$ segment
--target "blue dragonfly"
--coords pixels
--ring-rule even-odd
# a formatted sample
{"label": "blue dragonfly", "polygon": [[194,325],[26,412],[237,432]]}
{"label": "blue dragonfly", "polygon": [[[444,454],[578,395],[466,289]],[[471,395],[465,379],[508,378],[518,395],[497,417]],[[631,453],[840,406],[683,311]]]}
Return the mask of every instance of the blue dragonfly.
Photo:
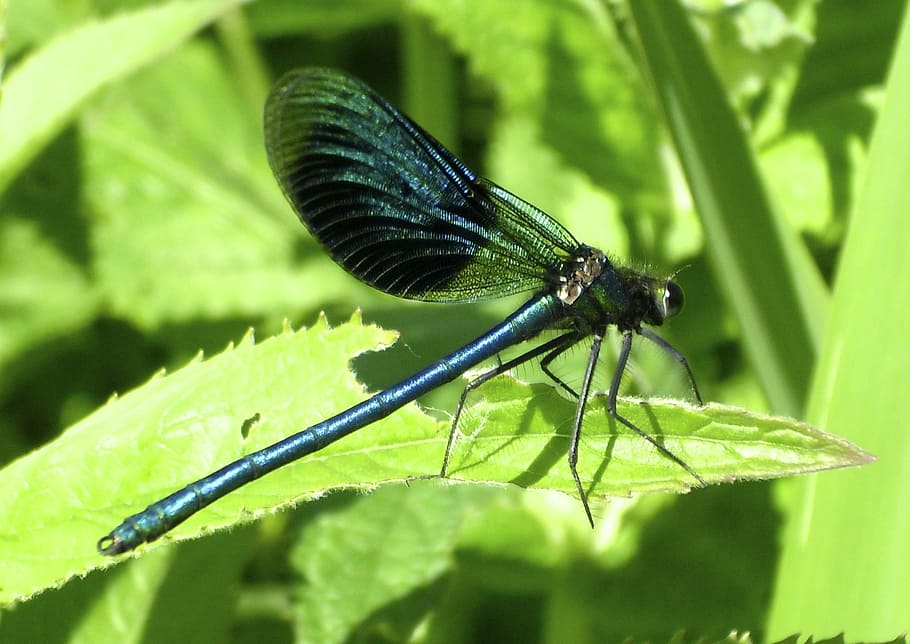
{"label": "blue dragonfly", "polygon": [[[314,68],[290,72],[273,89],[265,106],[264,127],[269,164],[285,195],[305,226],[337,264],[360,280],[381,291],[399,297],[430,302],[471,302],[523,292],[533,293],[529,300],[488,332],[403,381],[334,416],[234,462],[134,514],[97,542],[100,553],[114,556],[156,539],[200,510],[243,485],[314,452],[378,420],[512,346],[534,339],[546,330],[556,335],[480,375],[466,386],[456,410],[441,470],[444,477],[451,457],[457,423],[468,393],[488,380],[530,360],[538,359],[544,373],[577,401],[567,460],[589,522],[594,520],[576,467],[583,414],[607,327],[616,326],[623,338],[607,399],[608,414],[652,444],[660,453],[686,470],[700,486],[707,484],[690,466],[654,438],[617,412],[617,395],[635,334],[657,344],[684,367],[697,402],[703,404],[689,364],[681,353],[645,325],[658,326],[681,310],[685,298],[678,283],[613,263],[601,250],[581,243],[544,212],[469,169],[433,137],[362,82],[337,71]],[[591,339],[591,346],[582,382],[577,392],[549,369],[552,361],[581,341]]]}

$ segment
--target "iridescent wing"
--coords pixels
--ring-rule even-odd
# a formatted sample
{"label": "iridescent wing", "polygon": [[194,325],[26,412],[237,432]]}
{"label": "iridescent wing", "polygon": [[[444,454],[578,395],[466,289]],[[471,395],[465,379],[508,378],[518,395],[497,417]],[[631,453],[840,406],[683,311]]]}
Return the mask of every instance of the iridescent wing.
{"label": "iridescent wing", "polygon": [[400,297],[431,301],[472,301],[543,288],[578,244],[569,232],[542,211],[472,172],[440,143],[360,81],[334,71],[316,68],[293,71],[280,81],[267,100],[264,119],[266,146],[271,167],[284,193],[308,229],[337,263],[357,278],[378,289]]}

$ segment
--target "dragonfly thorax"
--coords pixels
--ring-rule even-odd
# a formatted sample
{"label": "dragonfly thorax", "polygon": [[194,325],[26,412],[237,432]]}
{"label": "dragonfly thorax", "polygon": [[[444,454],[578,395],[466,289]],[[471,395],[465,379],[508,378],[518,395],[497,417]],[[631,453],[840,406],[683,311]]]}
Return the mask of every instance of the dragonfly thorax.
{"label": "dragonfly thorax", "polygon": [[637,330],[644,324],[660,327],[666,319],[679,313],[684,303],[683,290],[670,278],[658,278],[630,267],[613,265],[600,249],[582,245],[562,266],[554,292],[557,298],[572,311],[569,316],[580,330],[590,331],[604,326],[615,325],[622,331]]}
{"label": "dragonfly thorax", "polygon": [[564,304],[572,305],[601,274],[605,263],[610,264],[602,251],[582,244],[575,254],[564,265],[560,274],[556,295]]}

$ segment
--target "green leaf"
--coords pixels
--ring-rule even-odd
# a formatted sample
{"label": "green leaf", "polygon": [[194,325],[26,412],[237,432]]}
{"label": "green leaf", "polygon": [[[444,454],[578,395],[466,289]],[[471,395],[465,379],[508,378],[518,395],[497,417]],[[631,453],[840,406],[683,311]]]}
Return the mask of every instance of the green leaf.
{"label": "green leaf", "polygon": [[[665,187],[660,177],[657,138],[659,132],[652,127],[653,113],[639,75],[623,50],[622,42],[607,15],[594,3],[582,6],[564,2],[528,0],[509,3],[470,1],[446,4],[424,0],[413,3],[417,11],[429,18],[437,30],[452,40],[453,46],[467,58],[473,71],[499,90],[504,114],[533,122],[537,136],[573,166],[586,172],[593,182],[618,194],[623,199],[645,208],[663,200]],[[543,189],[524,196],[553,211],[555,200]],[[490,28],[493,24],[509,28]]]}
{"label": "green leaf", "polygon": [[[395,334],[355,323],[330,331],[324,321],[310,329],[295,334],[290,331],[257,345],[250,334],[238,345],[207,361],[198,359],[168,376],[158,375],[143,386],[112,401],[72,427],[53,442],[7,466],[0,474],[0,516],[4,516],[0,577],[5,580],[0,595],[0,604],[19,599],[104,563],[94,548],[98,539],[131,512],[251,450],[266,446],[358,401],[364,394],[346,367],[349,360],[363,351],[390,343]],[[276,476],[268,477],[188,523],[182,534],[198,534],[204,525],[212,529],[250,520],[291,500],[347,484],[349,472],[333,472],[323,459],[309,459],[305,468],[286,468]],[[416,418],[431,435],[437,424],[413,409],[396,415],[398,429],[410,418]],[[365,463],[368,457],[352,459],[352,467],[363,467],[366,480],[391,478]],[[358,443],[369,445],[377,438],[366,431],[361,438],[345,445],[356,452]],[[34,558],[34,552],[58,552],[58,556]],[[243,423],[255,417],[259,422]]]}
{"label": "green leaf", "polygon": [[12,216],[0,219],[0,364],[6,363],[10,358],[24,349],[80,326],[96,312],[97,300],[81,269],[39,232],[34,222]]}
{"label": "green leaf", "polygon": [[753,152],[744,131],[684,12],[676,2],[644,0],[630,4],[643,52],[706,233],[715,275],[733,306],[744,336],[746,351],[757,372],[772,408],[783,413],[801,414],[808,391],[808,383],[821,340],[820,318],[824,320],[829,298],[824,285],[804,245],[779,216],[758,173]]}
{"label": "green leaf", "polygon": [[308,0],[305,4],[295,0],[271,0],[269,1],[252,3],[248,10],[250,23],[258,35],[267,37],[296,36],[302,33],[315,35],[323,40],[349,32],[368,28],[377,24],[382,24],[402,14],[401,0],[347,0],[343,3],[339,3],[335,0]]}
{"label": "green leaf", "polygon": [[28,57],[13,69],[5,83],[0,112],[0,192],[15,176],[66,123],[80,106],[100,88],[125,76],[181,42],[225,10],[238,4],[241,0],[183,0],[123,13],[107,20],[82,25],[56,38]]}
{"label": "green leaf", "polygon": [[[0,477],[0,516],[13,518],[5,524],[0,555],[0,578],[6,579],[0,601],[16,600],[103,563],[94,543],[129,514],[225,464],[352,406],[366,395],[346,367],[353,355],[388,344],[395,335],[355,321],[330,331],[324,320],[309,330],[283,334],[256,345],[249,334],[240,344],[207,361],[197,360],[168,376],[157,376],[143,386],[110,403],[65,432],[59,439],[7,467]],[[447,438],[446,424],[433,420],[412,405],[299,462],[241,488],[172,531],[175,540],[246,522],[337,488],[371,489],[376,484],[437,475]],[[778,476],[866,462],[869,456],[847,444],[794,421],[775,419],[717,405],[701,408],[665,401],[638,403],[623,401],[620,412],[657,437],[711,482]],[[575,494],[575,487],[565,461],[574,403],[557,395],[552,387],[499,378],[483,387],[484,399],[465,411],[459,445],[450,464],[451,480],[540,487]],[[609,421],[599,397],[588,405],[579,471],[592,496],[687,490],[693,484],[688,474],[656,452],[646,441]],[[51,545],[58,557],[36,560],[31,554]]]}
{"label": "green leaf", "polygon": [[[716,404],[697,407],[681,401],[621,399],[618,412],[655,438],[699,473],[709,483],[767,479],[870,462],[875,458],[850,444],[795,420],[753,413],[739,408]],[[462,438],[450,464],[449,478],[456,480],[501,481],[576,494],[566,461],[575,403],[564,398],[550,385],[527,385],[508,378],[498,378],[482,387],[483,399],[466,411],[458,429]],[[589,402],[584,418],[578,468],[584,486],[590,496],[624,496],[652,492],[685,492],[698,484],[691,476],[635,433],[608,417],[605,408],[605,397],[597,396]]]}
{"label": "green leaf", "polygon": [[210,642],[222,640],[232,620],[236,618],[237,594],[248,560],[247,554],[258,541],[256,529],[250,528],[224,532],[207,539],[159,550],[115,568],[94,572],[85,579],[42,594],[4,613],[0,629],[0,642],[86,642],[119,644],[144,641],[166,642],[171,641]]}
{"label": "green leaf", "polygon": [[[61,108],[65,130],[15,180],[0,206],[0,358],[0,443],[38,444],[123,383],[139,383],[159,364],[182,364],[188,346],[220,347],[250,324],[273,331],[281,317],[362,308],[407,339],[405,346],[356,363],[361,379],[379,388],[501,319],[510,302],[463,308],[425,306],[373,294],[321,255],[281,198],[262,158],[258,93],[249,71],[328,63],[364,77],[410,113],[412,92],[435,119],[411,113],[475,167],[514,191],[558,216],[579,239],[673,269],[686,263],[687,310],[665,331],[689,357],[706,398],[762,407],[745,353],[790,340],[791,328],[767,326],[768,336],[747,336],[714,286],[688,194],[672,160],[638,47],[626,3],[539,0],[426,2],[261,0],[231,14],[234,31],[222,23],[135,74],[109,81],[87,99],[54,90],[91,84],[100,66],[121,64],[102,37],[66,53],[65,78],[28,86],[50,97],[33,115]],[[633,473],[619,458],[642,458],[642,477],[674,476],[658,484],[679,490],[693,481],[605,417],[603,399],[592,400],[581,444],[582,472],[598,521],[590,531],[568,478],[564,445],[575,407],[551,392],[501,380],[473,394],[473,403],[498,395],[510,411],[491,421],[484,408],[467,408],[452,475],[485,484],[415,482],[358,493],[388,480],[437,470],[449,428],[408,408],[316,455],[215,505],[156,546],[241,522],[340,485],[354,487],[273,518],[146,553],[42,594],[2,615],[0,642],[179,640],[271,641],[315,633],[349,641],[464,641],[481,632],[489,641],[666,641],[683,626],[688,636],[716,642],[734,629],[771,641],[763,626],[780,562],[779,602],[801,627],[844,620],[885,625],[907,605],[901,400],[906,363],[906,208],[896,192],[880,191],[853,216],[853,227],[878,226],[843,263],[854,277],[838,285],[816,396],[832,403],[810,419],[882,456],[873,467],[809,478],[792,500],[795,484],[718,486],[686,495],[652,495],[600,504],[614,472]],[[302,333],[222,354],[146,384],[77,426],[92,430],[64,438],[0,473],[3,534],[0,569],[4,603],[111,562],[93,553],[95,541],[123,517],[246,451],[268,431],[271,440],[345,408],[366,395],[348,374],[349,351],[333,365],[309,362],[328,351]],[[878,88],[905,2],[882,0],[872,12],[862,3],[709,2],[685,3],[702,44],[735,87],[702,96],[707,105],[726,99],[761,158],[765,184],[790,228],[799,226],[826,276],[834,265],[856,187],[877,182],[862,175],[869,129],[886,95]],[[66,3],[12,2],[8,32],[14,71],[61,40],[74,21],[143,5],[147,0]],[[709,447],[674,428],[713,423],[651,401],[647,407],[621,400],[621,411],[691,458],[711,460]],[[873,163],[893,181],[907,168],[898,101],[892,151]],[[761,15],[779,8],[814,38],[801,67],[792,66],[796,32]],[[705,68],[701,50],[669,47],[697,88]],[[749,273],[767,294],[779,278],[801,284],[798,266]],[[754,211],[745,194],[727,203],[734,243],[750,241],[736,215]],[[648,379],[670,373],[660,351],[633,353]],[[734,449],[767,462],[778,447],[752,444],[728,428]],[[781,507],[795,515],[782,562],[778,556]],[[829,447],[796,450],[811,468],[824,466]],[[786,321],[793,298],[762,302]],[[673,376],[642,391],[674,392]],[[293,488],[312,469],[311,493]],[[736,476],[735,456],[716,480]],[[714,112],[706,112],[701,133],[710,136]],[[561,490],[525,493],[517,484]],[[295,571],[289,573],[287,552],[293,542]],[[824,301],[810,323],[824,324]],[[451,412],[452,402],[421,401]],[[284,404],[264,405],[272,390]],[[734,414],[738,428],[756,420]],[[479,462],[484,451],[503,466]]]}
{"label": "green leaf", "polygon": [[[297,261],[295,246],[306,233],[282,197],[267,167],[258,123],[260,116],[249,113],[229,69],[210,44],[193,42],[168,59],[109,92],[86,120],[85,149],[86,194],[92,210],[92,267],[112,313],[145,329],[156,329],[164,325],[237,316],[243,319],[260,316],[279,319],[291,311],[326,304],[327,285],[346,279],[328,260],[314,266]],[[218,118],[212,118],[211,104],[220,106]],[[199,101],[200,87],[205,87],[205,101]]]}
{"label": "green leaf", "polygon": [[443,592],[440,582],[448,571],[465,519],[488,499],[497,497],[489,489],[467,486],[441,488],[428,482],[414,481],[408,485],[383,487],[368,497],[359,497],[341,507],[322,513],[303,530],[292,551],[291,560],[294,569],[304,581],[296,597],[297,636],[300,642],[347,642],[359,626],[381,622],[387,641],[406,641],[410,632],[429,615]]}

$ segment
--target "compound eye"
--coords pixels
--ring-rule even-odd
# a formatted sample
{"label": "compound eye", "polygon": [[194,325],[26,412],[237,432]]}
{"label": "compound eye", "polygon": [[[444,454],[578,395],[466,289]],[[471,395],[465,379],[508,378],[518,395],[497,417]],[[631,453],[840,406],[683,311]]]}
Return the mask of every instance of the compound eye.
{"label": "compound eye", "polygon": [[679,285],[669,279],[665,286],[663,301],[663,305],[665,317],[671,317],[679,313],[682,309],[684,305],[685,297],[682,289]]}

